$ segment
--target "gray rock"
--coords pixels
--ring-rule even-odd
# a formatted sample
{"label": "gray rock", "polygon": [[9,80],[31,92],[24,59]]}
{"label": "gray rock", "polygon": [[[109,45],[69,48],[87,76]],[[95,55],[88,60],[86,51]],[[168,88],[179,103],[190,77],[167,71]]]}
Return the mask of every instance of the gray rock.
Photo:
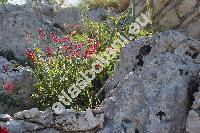
{"label": "gray rock", "polygon": [[0,117],[0,121],[5,121],[6,122],[12,119],[12,117],[10,115],[6,114],[1,114]]}
{"label": "gray rock", "polygon": [[16,132],[18,133],[31,132],[45,128],[41,125],[36,123],[31,123],[26,121],[20,120],[12,120],[6,123],[6,127],[8,128],[9,132],[10,133],[16,133]]}
{"label": "gray rock", "polygon": [[[1,28],[0,37],[0,48],[12,50],[18,58],[24,58],[25,56],[25,47],[33,47],[32,45],[34,44],[38,47],[42,47],[47,46],[47,42],[52,42],[52,39],[50,39],[49,34],[51,31],[64,33],[62,32],[65,32],[63,30],[73,30],[71,29],[63,29],[64,24],[68,24],[72,25],[76,24],[80,24],[80,11],[78,7],[73,7],[59,8],[57,4],[43,4],[39,3],[41,4],[36,4],[32,7],[33,6],[22,6],[6,4],[7,5],[0,5],[0,30]],[[46,33],[46,39],[44,40],[39,39],[37,30],[39,29],[42,28]],[[28,43],[28,42],[30,42],[25,40],[25,33],[30,35],[32,44]],[[54,25],[57,24],[62,28],[60,29]],[[60,9],[58,10],[60,11],[56,11],[56,8]]]}
{"label": "gray rock", "polygon": [[180,25],[180,21],[176,13],[176,10],[172,10],[168,12],[167,12],[165,16],[161,19],[159,23],[161,27],[162,30],[170,29],[176,26]]}
{"label": "gray rock", "polygon": [[33,117],[29,119],[30,122],[34,122],[39,123],[46,127],[51,127],[52,126],[54,122],[54,118],[52,110],[49,108],[47,109],[41,113],[40,114],[38,117]]}
{"label": "gray rock", "polygon": [[188,116],[186,129],[187,133],[199,133],[200,129],[200,118],[198,113],[193,110],[191,110],[190,112],[189,110],[189,115]]}
{"label": "gray rock", "polygon": [[[0,112],[5,113],[13,114],[21,110],[24,110],[28,108],[33,107],[34,103],[33,102],[29,97],[32,93],[34,90],[33,84],[35,81],[32,75],[32,69],[31,71],[30,67],[23,67],[14,61],[9,61],[3,57],[0,56],[0,99]],[[9,94],[3,87],[7,82],[11,82],[13,85],[13,90],[11,93],[12,95]],[[8,71],[6,72],[4,72],[3,67],[4,66],[8,65]],[[11,99],[15,99],[16,101],[11,100]],[[20,101],[16,103],[13,103],[17,101]],[[10,101],[9,99],[10,97]]]}
{"label": "gray rock", "polygon": [[[124,48],[119,61],[112,78],[107,84],[106,87],[107,96],[103,104],[103,109],[108,120],[105,129],[106,131],[125,132],[128,130],[135,130],[135,131],[152,133],[159,132],[165,133],[174,132],[178,133],[179,132],[185,131],[189,100],[188,99],[188,89],[195,89],[187,87],[189,82],[193,83],[192,77],[199,73],[200,67],[200,57],[198,54],[200,51],[200,43],[175,31],[168,31],[166,32],[160,33],[152,37],[145,37],[135,41]],[[132,124],[132,129],[127,127]]]}
{"label": "gray rock", "polygon": [[177,10],[180,17],[182,17],[187,13],[191,12],[194,8],[196,6],[197,2],[196,0],[183,0],[181,4],[179,6]]}
{"label": "gray rock", "polygon": [[46,129],[41,130],[35,132],[37,133],[61,133],[61,131],[51,128],[48,128]]}
{"label": "gray rock", "polygon": [[[197,87],[195,91],[197,91],[193,94],[194,100],[191,108],[192,108],[189,112],[187,119],[186,127],[186,131],[189,133],[198,133],[200,130],[200,86],[198,89]],[[200,72],[199,75],[200,77]]]}
{"label": "gray rock", "polygon": [[27,119],[40,117],[41,113],[38,109],[39,108],[33,108],[29,110],[23,110],[25,111],[15,113],[13,117],[19,119],[23,119],[27,118]]}
{"label": "gray rock", "polygon": [[93,9],[89,10],[88,14],[90,19],[94,21],[102,21],[106,19],[106,11],[105,10],[101,8],[96,8],[98,9]]}
{"label": "gray rock", "polygon": [[64,112],[63,114],[56,116],[55,121],[55,126],[60,129],[63,129],[63,131],[73,132],[77,132],[86,131],[92,130],[96,128],[102,128],[103,126],[104,118],[104,114],[100,114],[96,116],[89,110],[88,110],[84,112]]}

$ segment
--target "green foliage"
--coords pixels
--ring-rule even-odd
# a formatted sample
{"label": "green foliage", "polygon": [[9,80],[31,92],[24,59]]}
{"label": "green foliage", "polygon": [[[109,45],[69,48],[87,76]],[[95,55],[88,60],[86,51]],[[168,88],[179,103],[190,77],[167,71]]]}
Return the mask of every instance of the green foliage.
{"label": "green foliage", "polygon": [[[66,54],[64,47],[69,45],[65,45],[61,47],[59,47],[63,44],[56,45],[55,43],[51,48],[52,53],[50,57],[47,57],[45,52],[39,48],[34,49],[35,56],[34,67],[34,75],[37,80],[36,88],[36,92],[32,96],[32,97],[40,109],[44,109],[50,106],[54,103],[59,101],[58,97],[63,89],[67,94],[69,88],[81,77],[80,72],[84,72],[87,70],[91,69],[91,64],[96,60],[94,56],[89,57],[91,58],[86,58],[80,53],[78,53],[78,56],[71,56],[77,49],[70,48],[72,49],[71,54]],[[83,110],[87,108],[93,108],[99,105],[98,98],[95,97],[95,93],[92,89],[92,84],[90,83],[79,95],[77,98],[75,98],[70,106],[66,106],[66,108],[73,108],[79,110]],[[85,53],[90,45],[96,44],[98,40],[92,39],[94,38],[89,38],[87,34],[79,35],[80,34],[70,35],[70,41],[77,45],[84,44],[81,48]],[[88,39],[90,40],[88,43]]]}
{"label": "green foliage", "polygon": [[[97,47],[95,55],[90,58],[85,58],[80,55],[79,58],[64,54],[63,49],[63,44],[51,44],[52,55],[50,57],[46,57],[47,53],[45,53],[43,49],[35,48],[32,50],[35,55],[34,68],[34,75],[37,80],[36,88],[36,92],[31,96],[35,101],[40,109],[44,109],[47,107],[52,106],[52,104],[59,101],[58,97],[61,93],[62,89],[63,91],[68,92],[69,87],[74,83],[81,77],[80,72],[84,72],[91,69],[92,63],[96,61],[98,56],[99,56],[104,52],[106,48],[110,47],[113,42],[118,39],[117,32],[124,36],[128,39],[130,35],[129,30],[130,25],[133,21],[133,17],[131,13],[131,8],[127,8],[125,12],[124,11],[120,17],[107,16],[110,21],[100,22],[95,22],[89,19],[88,15],[89,4],[82,4],[81,7],[82,15],[83,33],[71,33],[67,35],[73,43],[78,44],[83,43],[82,49],[84,53],[91,44],[88,41],[88,39],[92,40],[92,44],[97,42],[101,45]],[[95,79],[81,92],[77,98],[75,98],[70,106],[66,106],[66,108],[73,108],[79,110],[84,110],[88,108],[94,108],[98,106],[104,98],[103,94],[97,97],[95,95],[97,94],[108,78],[112,76],[113,70],[115,65],[119,58],[120,51],[118,51],[118,55],[116,57],[110,64],[106,64],[102,72],[96,75]],[[132,36],[135,38],[142,36],[146,36],[151,34],[148,29],[142,29],[138,35]],[[102,2],[101,0],[97,2]],[[112,1],[110,4],[112,5]]]}
{"label": "green foliage", "polygon": [[0,0],[0,4],[4,4],[5,3],[9,1],[7,0]]}

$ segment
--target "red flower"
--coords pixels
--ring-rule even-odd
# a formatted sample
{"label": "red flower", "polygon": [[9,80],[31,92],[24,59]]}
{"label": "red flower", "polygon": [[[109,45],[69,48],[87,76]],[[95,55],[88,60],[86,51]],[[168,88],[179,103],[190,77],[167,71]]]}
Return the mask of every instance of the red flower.
{"label": "red flower", "polygon": [[80,57],[80,51],[73,51],[72,54],[72,56],[76,57]]}
{"label": "red flower", "polygon": [[13,91],[13,87],[14,87],[13,83],[9,82],[7,83],[3,86],[6,91],[8,92],[12,92]]}
{"label": "red flower", "polygon": [[96,64],[95,66],[98,70],[101,66],[100,64]]}
{"label": "red flower", "polygon": [[8,133],[8,129],[6,128],[1,128],[0,126],[0,133]]}
{"label": "red flower", "polygon": [[4,74],[5,73],[8,71],[8,64],[6,64],[2,66]]}
{"label": "red flower", "polygon": [[100,46],[99,40],[98,42],[97,40],[95,45],[97,46]]}
{"label": "red flower", "polygon": [[41,39],[45,39],[45,33],[43,29],[38,29],[39,37]]}
{"label": "red flower", "polygon": [[88,43],[91,43],[93,41],[89,38],[87,39]]}
{"label": "red flower", "polygon": [[63,47],[65,50],[66,53],[68,51],[71,50],[70,46],[67,46],[67,45]]}
{"label": "red flower", "polygon": [[54,38],[56,36],[54,32],[51,32],[50,35],[51,38]]}
{"label": "red flower", "polygon": [[60,39],[58,37],[54,37],[53,40],[53,42],[57,44],[60,43]]}
{"label": "red flower", "polygon": [[81,41],[81,43],[76,46],[76,47],[78,50],[82,48],[81,47],[84,45]]}
{"label": "red flower", "polygon": [[95,45],[91,45],[86,49],[85,53],[85,57],[88,58],[92,57],[93,55],[97,53],[97,47]]}
{"label": "red flower", "polygon": [[35,56],[34,51],[33,53],[30,49],[26,49],[26,55],[30,60],[32,63],[35,61]]}
{"label": "red flower", "polygon": [[52,50],[50,46],[46,47],[46,51],[45,49],[47,57],[50,57],[52,54]]}

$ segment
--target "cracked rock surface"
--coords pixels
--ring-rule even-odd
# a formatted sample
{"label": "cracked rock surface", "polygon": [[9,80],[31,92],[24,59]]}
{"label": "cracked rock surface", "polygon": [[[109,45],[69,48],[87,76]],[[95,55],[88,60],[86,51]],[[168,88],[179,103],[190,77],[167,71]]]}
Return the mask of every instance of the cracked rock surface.
{"label": "cracked rock surface", "polygon": [[[107,83],[106,87],[107,96],[103,104],[103,109],[105,113],[107,123],[101,133],[112,132],[131,132],[154,133],[158,132],[167,133],[175,132],[178,133],[186,130],[186,121],[188,113],[188,108],[190,101],[188,91],[193,91],[199,86],[200,80],[199,72],[200,68],[200,58],[199,54],[200,50],[200,43],[176,31],[168,31],[157,34],[152,37],[146,37],[135,41],[124,48],[121,55],[120,60],[115,70],[114,75]],[[193,105],[196,106],[197,102]]]}

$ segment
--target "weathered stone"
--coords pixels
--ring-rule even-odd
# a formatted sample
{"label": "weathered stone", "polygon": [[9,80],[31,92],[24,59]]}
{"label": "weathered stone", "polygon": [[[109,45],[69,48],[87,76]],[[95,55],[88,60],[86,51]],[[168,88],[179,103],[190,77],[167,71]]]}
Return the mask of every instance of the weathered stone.
{"label": "weathered stone", "polygon": [[180,21],[177,15],[175,10],[170,10],[172,11],[167,12],[165,16],[161,19],[159,23],[161,27],[162,30],[164,30],[172,28],[180,24]]}
{"label": "weathered stone", "polygon": [[51,128],[48,128],[46,129],[41,130],[35,132],[37,133],[61,133],[61,131]]}
{"label": "weathered stone", "polygon": [[177,11],[180,17],[182,17],[187,13],[189,13],[193,10],[197,3],[196,0],[183,0],[181,4],[178,6]]}
{"label": "weathered stone", "polygon": [[141,38],[128,45],[124,48],[120,58],[120,61],[116,68],[112,79],[107,83],[106,88],[107,96],[103,104],[103,109],[106,115],[107,123],[104,130],[102,132],[110,131],[121,132],[126,132],[127,130],[128,125],[132,125],[132,128],[128,128],[130,130],[134,130],[138,132],[146,132],[151,133],[160,132],[164,133],[173,132],[179,133],[185,131],[189,100],[188,99],[188,83],[193,82],[190,78],[199,73],[200,67],[200,57],[198,54],[200,51],[200,43],[175,31],[168,31],[163,33],[160,33],[152,37]]}
{"label": "weathered stone", "polygon": [[[200,130],[200,87],[198,88],[197,88],[194,90],[192,91],[196,93],[193,94],[194,99],[191,100],[195,100],[193,102],[192,108],[191,106],[192,109],[189,112],[186,125],[186,129],[187,133],[198,133]],[[197,84],[199,83],[197,82],[196,82]],[[200,72],[199,75],[200,77]],[[196,85],[195,83],[194,85]]]}
{"label": "weathered stone", "polygon": [[72,132],[79,131],[79,132],[83,131],[87,131],[92,130],[96,128],[101,128],[103,126],[104,118],[104,114],[100,114],[95,117],[93,113],[89,110],[88,110],[84,112],[64,112],[63,114],[56,116],[55,120],[55,124],[57,128],[63,129],[65,131]]}
{"label": "weathered stone", "polygon": [[75,25],[80,24],[80,11],[78,7],[71,7],[63,8],[56,12],[55,9],[58,5],[54,4],[36,4],[33,8],[24,6],[5,4],[7,5],[0,5],[0,21],[0,30],[1,28],[0,37],[0,48],[12,50],[18,58],[24,58],[25,56],[25,48],[26,46],[31,47],[27,40],[25,40],[25,33],[30,35],[31,42],[35,44],[39,47],[43,47],[47,45],[48,42],[52,42],[52,41],[48,35],[47,37],[46,35],[46,40],[43,40],[43,41],[38,38],[38,34],[37,30],[41,28],[45,31],[47,35],[52,31],[61,32],[61,33],[65,32],[62,30],[69,30],[71,31],[73,29],[63,29],[64,25],[64,24]]}
{"label": "weathered stone", "polygon": [[39,116],[34,118],[34,117],[28,120],[31,122],[34,122],[39,123],[45,126],[46,127],[51,127],[54,122],[54,118],[52,110],[49,108],[47,109],[40,114]]}
{"label": "weathered stone", "polygon": [[4,122],[11,120],[13,118],[9,115],[7,114],[3,114],[1,115],[0,116],[0,121],[6,121]]}
{"label": "weathered stone", "polygon": [[198,20],[194,22],[187,25],[187,28],[186,33],[189,35],[187,36],[191,36],[198,40],[200,40],[200,19],[198,19]]}
{"label": "weathered stone", "polygon": [[[199,29],[200,21],[198,21],[200,13],[199,11],[200,3],[195,0],[181,0],[183,1],[175,0],[170,1],[168,0],[153,0],[152,4],[153,18],[154,25],[152,26],[158,29],[164,31],[162,30],[176,29],[185,34],[197,40],[200,40],[199,35],[200,37],[200,31]],[[139,6],[138,4],[136,7]]]}
{"label": "weathered stone", "polygon": [[80,14],[81,16],[80,11],[80,9],[76,7],[69,7],[65,9],[63,9],[59,12],[61,13],[59,13],[53,17],[52,22],[53,24],[56,23],[60,25],[61,27],[65,24],[71,24],[76,25],[80,24]]}
{"label": "weathered stone", "polygon": [[104,10],[101,8],[96,8],[98,9],[93,9],[89,10],[89,13],[88,13],[91,20],[96,21],[102,21],[106,19],[106,14],[105,10]]}
{"label": "weathered stone", "polygon": [[42,125],[34,123],[26,122],[28,121],[18,120],[12,120],[6,123],[6,128],[8,128],[9,132],[10,133],[16,133],[16,132],[18,133],[31,132],[45,128],[42,126]]}
{"label": "weathered stone", "polygon": [[193,103],[192,107],[193,109],[197,109],[200,108],[200,91],[197,92],[193,94],[193,95],[195,99],[195,101]]}
{"label": "weathered stone", "polygon": [[27,118],[27,119],[40,117],[41,113],[37,108],[33,108],[29,110],[25,110],[21,112],[15,113],[13,117],[15,118],[22,119]]}
{"label": "weathered stone", "polygon": [[169,0],[153,0],[153,4],[154,14],[157,14],[165,5],[165,4],[169,2]]}
{"label": "weathered stone", "polygon": [[192,109],[189,113],[187,121],[187,124],[186,129],[187,133],[199,133],[200,129],[200,118],[198,113],[193,110]]}
{"label": "weathered stone", "polygon": [[[32,93],[34,90],[33,84],[35,80],[34,79],[31,73],[32,73],[32,69],[31,71],[30,67],[23,67],[19,65],[16,61],[9,61],[3,57],[1,55],[0,57],[0,100],[0,114],[2,113],[6,113],[13,114],[21,110],[24,110],[28,108],[33,107],[33,102],[29,97]],[[3,87],[7,82],[11,82],[13,85],[13,90],[11,93],[15,95],[10,95]],[[20,102],[13,103],[16,101],[9,101],[9,97],[10,99],[12,98],[17,100]],[[6,66],[7,66],[6,71],[2,68]]]}

